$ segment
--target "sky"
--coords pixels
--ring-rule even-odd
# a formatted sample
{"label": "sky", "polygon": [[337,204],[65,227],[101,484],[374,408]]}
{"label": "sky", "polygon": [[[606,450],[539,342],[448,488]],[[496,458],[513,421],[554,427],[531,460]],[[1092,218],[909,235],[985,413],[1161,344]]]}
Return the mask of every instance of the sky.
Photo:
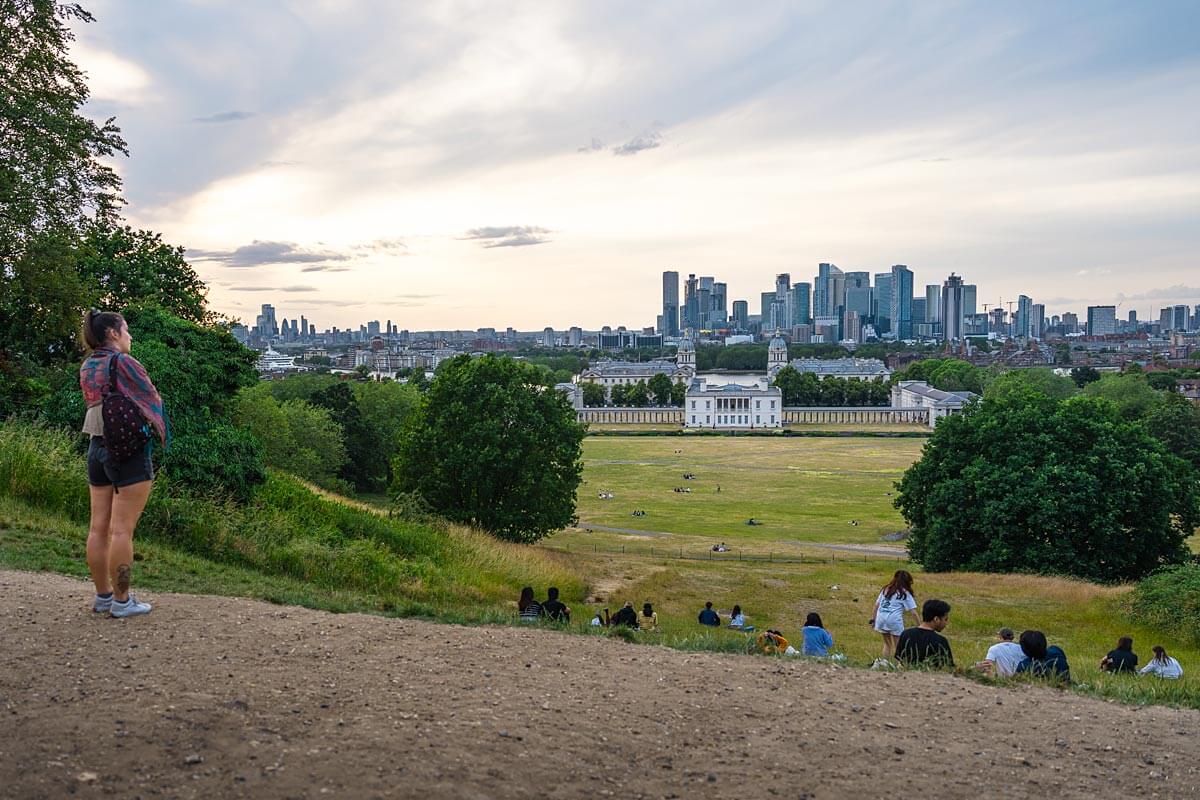
{"label": "sky", "polygon": [[1147,318],[1167,303],[1200,303],[1200,4],[1193,2],[758,2],[374,2],[359,0],[105,0],[85,3],[97,22],[79,27],[73,56],[90,78],[89,115],[118,118],[132,157],[119,160],[130,222],[186,247],[216,309],[252,322],[261,302],[275,304],[279,318],[304,315],[320,329],[388,319],[410,330],[653,325],[661,307],[662,270],[714,276],[756,313],[777,272],[810,281],[820,261],[877,273],[901,262],[914,270],[917,292],[955,272],[977,285],[980,305],[1006,304],[1027,293],[1053,314],[1109,303]]}

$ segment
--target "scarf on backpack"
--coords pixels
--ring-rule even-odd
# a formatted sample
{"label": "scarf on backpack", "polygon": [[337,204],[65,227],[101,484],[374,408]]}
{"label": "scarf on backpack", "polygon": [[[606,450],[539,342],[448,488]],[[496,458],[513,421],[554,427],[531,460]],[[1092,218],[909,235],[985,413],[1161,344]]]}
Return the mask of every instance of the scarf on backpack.
{"label": "scarf on backpack", "polygon": [[[121,354],[116,361],[116,385],[119,391],[130,399],[137,406],[165,446],[168,440],[168,428],[162,399],[140,362],[128,354]],[[80,367],[80,384],[85,402],[89,408],[102,402],[109,385],[109,365],[112,358],[118,352],[112,348],[102,347],[91,352]]]}

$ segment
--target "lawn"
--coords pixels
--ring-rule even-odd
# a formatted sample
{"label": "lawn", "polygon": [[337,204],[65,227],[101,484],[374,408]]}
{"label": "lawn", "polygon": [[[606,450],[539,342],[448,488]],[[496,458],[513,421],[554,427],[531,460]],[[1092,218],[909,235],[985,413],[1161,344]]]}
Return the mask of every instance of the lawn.
{"label": "lawn", "polygon": [[[579,490],[579,527],[601,526],[680,535],[694,541],[725,541],[731,544],[817,542],[878,543],[883,534],[903,530],[904,522],[892,504],[893,484],[919,456],[925,439],[861,437],[766,438],[750,437],[590,437],[584,440],[584,483]],[[645,516],[630,516],[635,509],[647,512]],[[601,492],[614,494],[613,499],[600,499]],[[691,489],[689,493],[676,493],[675,488]],[[745,524],[752,517],[762,525]],[[684,473],[694,474],[694,479],[684,480]]]}

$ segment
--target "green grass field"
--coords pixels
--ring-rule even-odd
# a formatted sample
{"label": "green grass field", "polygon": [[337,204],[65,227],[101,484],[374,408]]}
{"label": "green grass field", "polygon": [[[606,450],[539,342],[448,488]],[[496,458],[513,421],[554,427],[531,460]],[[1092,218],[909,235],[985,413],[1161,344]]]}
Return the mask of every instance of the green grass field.
{"label": "green grass field", "polygon": [[[919,456],[925,440],[854,437],[837,438],[639,437],[590,437],[584,440],[585,482],[579,489],[578,515],[583,528],[593,525],[662,532],[741,544],[756,542],[823,542],[878,543],[882,534],[904,529],[904,522],[892,504],[892,485]],[[751,516],[763,525],[751,527],[745,524]],[[600,492],[613,492],[614,499],[599,499]],[[690,488],[691,493],[675,493],[674,487]],[[634,509],[645,511],[647,516],[632,517]],[[694,473],[695,480],[684,480],[683,473]]]}

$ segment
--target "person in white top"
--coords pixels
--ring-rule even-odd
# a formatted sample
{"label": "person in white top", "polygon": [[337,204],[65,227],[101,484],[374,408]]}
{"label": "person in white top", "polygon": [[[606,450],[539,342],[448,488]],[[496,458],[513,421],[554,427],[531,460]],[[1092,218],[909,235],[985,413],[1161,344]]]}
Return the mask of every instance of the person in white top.
{"label": "person in white top", "polygon": [[1167,679],[1178,679],[1182,677],[1183,671],[1181,666],[1177,659],[1168,655],[1162,646],[1153,646],[1154,657],[1141,669],[1141,674],[1150,674]]}
{"label": "person in white top", "polygon": [[913,614],[915,625],[921,622],[916,610],[917,604],[912,592],[912,575],[904,570],[897,570],[889,584],[883,587],[876,601],[874,615],[869,623],[883,636],[883,659],[891,659],[894,655],[896,644],[900,635],[904,630],[904,615],[906,611]]}
{"label": "person in white top", "polygon": [[998,642],[990,647],[984,659],[992,665],[993,674],[1000,676],[1011,676],[1015,674],[1017,667],[1025,657],[1024,653],[1020,645],[1014,641],[1015,633],[1011,628],[1002,628],[998,633]]}

